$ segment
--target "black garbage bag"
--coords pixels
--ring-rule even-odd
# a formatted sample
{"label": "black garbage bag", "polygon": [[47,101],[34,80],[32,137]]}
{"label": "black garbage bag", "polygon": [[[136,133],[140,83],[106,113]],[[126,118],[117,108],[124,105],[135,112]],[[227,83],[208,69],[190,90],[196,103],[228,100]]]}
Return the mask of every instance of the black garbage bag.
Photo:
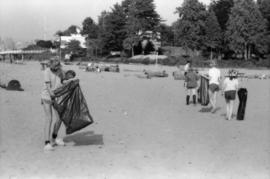
{"label": "black garbage bag", "polygon": [[60,97],[60,99],[58,102],[54,102],[53,105],[56,110],[59,114],[61,120],[62,120],[66,127],[66,134],[70,134],[75,132],[93,123],[93,119],[91,115],[87,106],[87,104],[82,92],[79,84],[79,80],[73,80],[75,81],[70,81],[70,82],[55,90],[54,91],[56,97]]}
{"label": "black garbage bag", "polygon": [[208,78],[202,75],[201,74],[200,86],[198,90],[198,101],[202,104],[200,105],[207,106],[210,100],[209,99],[208,88],[209,90],[209,82]]}

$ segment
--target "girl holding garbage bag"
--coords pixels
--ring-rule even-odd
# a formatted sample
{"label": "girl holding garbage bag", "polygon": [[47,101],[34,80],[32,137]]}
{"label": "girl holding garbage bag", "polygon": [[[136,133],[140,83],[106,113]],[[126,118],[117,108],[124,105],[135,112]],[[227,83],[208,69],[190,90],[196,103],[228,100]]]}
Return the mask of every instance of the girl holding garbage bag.
{"label": "girl holding garbage bag", "polygon": [[[64,78],[64,74],[61,67],[60,60],[57,58],[52,58],[49,62],[49,66],[44,72],[44,81],[43,88],[41,94],[41,101],[44,109],[45,115],[45,119],[44,136],[45,142],[44,151],[49,151],[54,150],[54,145],[61,145],[61,146],[65,145],[65,144],[61,138],[57,138],[57,134],[60,127],[61,123],[59,116],[59,115],[56,110],[52,107],[53,100],[55,100],[55,96],[53,92],[53,90],[54,90],[62,86],[62,83],[61,83]],[[53,114],[55,114],[56,121],[55,122],[52,134],[51,134],[51,130],[52,124]]]}

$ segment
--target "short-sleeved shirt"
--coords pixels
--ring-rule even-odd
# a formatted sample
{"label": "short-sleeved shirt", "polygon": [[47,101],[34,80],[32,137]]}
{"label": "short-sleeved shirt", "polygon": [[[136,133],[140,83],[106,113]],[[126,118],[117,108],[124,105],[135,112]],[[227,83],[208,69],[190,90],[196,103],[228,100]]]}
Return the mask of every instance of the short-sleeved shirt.
{"label": "short-sleeved shirt", "polygon": [[187,72],[187,73],[185,77],[185,81],[187,84],[187,88],[196,88],[198,84],[197,83],[198,79],[199,81],[199,76],[194,72]]}
{"label": "short-sleeved shirt", "polygon": [[210,71],[208,73],[209,77],[209,84],[215,84],[219,85],[219,81],[221,74],[220,70],[214,67],[208,70]]}
{"label": "short-sleeved shirt", "polygon": [[61,78],[51,71],[50,68],[46,68],[44,72],[44,76],[43,87],[41,94],[41,97],[42,99],[51,100],[51,97],[46,85],[46,83],[50,83],[50,86],[52,90],[54,90],[62,86],[61,79]]}
{"label": "short-sleeved shirt", "polygon": [[228,77],[226,78],[225,79],[223,83],[224,91],[233,91],[238,89],[238,87],[239,83],[237,79],[232,79],[231,81]]}
{"label": "short-sleeved shirt", "polygon": [[190,64],[188,62],[184,67],[184,71],[187,72],[188,72],[189,68],[190,68]]}

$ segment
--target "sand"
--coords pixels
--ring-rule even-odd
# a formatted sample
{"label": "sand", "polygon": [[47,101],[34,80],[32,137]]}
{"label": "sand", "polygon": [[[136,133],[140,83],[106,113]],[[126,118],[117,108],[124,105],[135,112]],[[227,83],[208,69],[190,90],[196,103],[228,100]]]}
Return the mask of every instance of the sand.
{"label": "sand", "polygon": [[[106,72],[100,73],[84,72],[76,66],[64,66],[64,69],[74,69],[80,79],[80,83],[95,123],[72,135],[66,137],[62,126],[60,134],[68,144],[64,147],[57,147],[54,152],[43,153],[43,142],[44,113],[40,101],[40,93],[42,85],[42,73],[39,62],[27,62],[26,65],[0,63],[0,79],[8,80],[14,78],[19,80],[25,90],[24,92],[7,91],[0,88],[0,178],[53,178],[136,179],[198,179],[270,179],[270,169],[270,80],[244,79],[240,83],[249,90],[245,120],[241,121],[233,120],[229,121],[225,120],[225,102],[222,96],[218,94],[218,105],[219,109],[215,114],[199,112],[203,106],[185,106],[185,91],[183,87],[183,81],[175,81],[171,74],[177,67],[161,67],[137,65],[120,65],[121,73],[112,73]],[[141,79],[136,77],[143,69],[154,70],[166,70],[169,74],[168,78]],[[248,70],[240,69],[246,73],[270,73],[266,70]]]}

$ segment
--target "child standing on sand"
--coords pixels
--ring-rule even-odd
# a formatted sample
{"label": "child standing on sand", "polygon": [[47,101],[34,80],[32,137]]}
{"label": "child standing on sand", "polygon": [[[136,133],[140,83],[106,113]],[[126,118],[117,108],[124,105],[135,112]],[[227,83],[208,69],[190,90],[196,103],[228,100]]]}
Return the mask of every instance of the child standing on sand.
{"label": "child standing on sand", "polygon": [[[50,60],[49,64],[49,68],[45,69],[44,74],[44,83],[43,88],[41,94],[41,101],[44,109],[45,115],[44,139],[45,141],[44,151],[49,151],[54,150],[53,144],[61,145],[65,145],[62,139],[61,138],[57,138],[57,134],[59,129],[58,124],[61,123],[59,116],[56,110],[52,107],[52,103],[55,98],[53,91],[57,88],[62,86],[63,73],[60,62],[57,58],[54,58]],[[52,124],[53,114],[55,114],[56,122],[55,122],[51,141],[51,128]]]}
{"label": "child standing on sand", "polygon": [[198,87],[198,83],[199,77],[195,70],[193,68],[189,68],[188,72],[186,73],[185,78],[184,86],[186,87],[187,91],[186,101],[186,105],[189,105],[190,96],[194,97],[193,98],[193,104],[196,104],[196,95]]}
{"label": "child standing on sand", "polygon": [[209,78],[209,98],[212,109],[211,112],[214,113],[215,113],[216,109],[216,104],[217,94],[219,90],[219,86],[221,78],[221,73],[219,69],[217,68],[216,67],[216,62],[214,61],[213,60],[210,64],[211,69],[210,67],[208,74]]}
{"label": "child standing on sand", "polygon": [[238,89],[239,82],[238,81],[237,76],[237,72],[234,70],[229,70],[228,75],[225,79],[223,83],[223,91],[225,96],[226,106],[226,119],[231,121],[232,117],[234,102],[236,97],[236,92]]}

